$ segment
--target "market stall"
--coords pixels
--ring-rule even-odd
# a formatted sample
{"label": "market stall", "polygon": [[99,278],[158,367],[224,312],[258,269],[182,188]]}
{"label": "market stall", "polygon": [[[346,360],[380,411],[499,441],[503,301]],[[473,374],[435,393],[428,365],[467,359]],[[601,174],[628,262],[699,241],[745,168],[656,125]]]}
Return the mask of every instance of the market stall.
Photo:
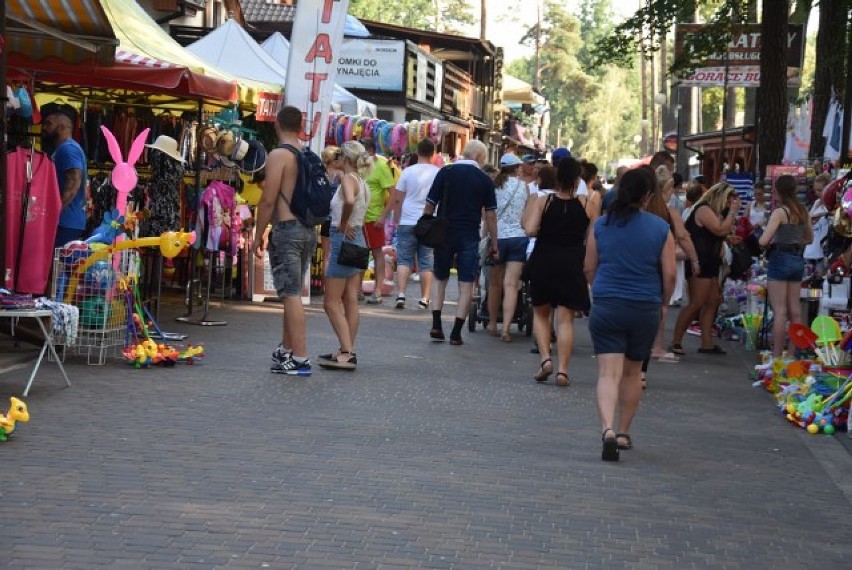
{"label": "market stall", "polygon": [[[27,295],[13,299],[28,306],[28,298],[51,290],[51,302],[77,309],[65,322],[67,330],[55,330],[63,345],[87,348],[90,363],[103,364],[107,349],[131,345],[140,334],[149,339],[149,323],[156,325],[163,274],[177,274],[180,286],[196,283],[199,292],[226,274],[226,269],[239,249],[241,219],[237,214],[237,171],[259,169],[266,157],[262,146],[251,140],[254,134],[240,125],[240,113],[252,113],[265,92],[280,95],[281,86],[240,80],[200,60],[174,42],[134,1],[104,0],[98,5],[105,22],[114,27],[114,61],[93,57],[65,61],[30,51],[11,51],[8,55],[16,90],[26,102],[27,112],[16,110],[12,143],[24,158],[19,169],[7,171],[16,177],[7,196],[14,206],[7,221],[5,252],[12,251],[13,265],[6,264],[11,284]],[[23,243],[31,244],[34,213],[44,228],[41,211],[26,208],[31,189],[27,164],[40,156],[39,107],[47,103],[73,109],[75,139],[82,143],[88,162],[90,205],[88,234],[110,234],[99,247],[110,248],[113,241],[155,238],[183,228],[197,228],[199,237],[192,254],[180,253],[184,260],[161,272],[162,257],[154,252],[113,254],[82,271],[79,266],[97,252],[93,243],[51,251],[53,238],[38,230],[46,251],[36,256],[46,264],[38,282],[22,283],[18,278]],[[128,187],[119,189],[114,168],[124,162],[140,176]],[[187,295],[190,314],[195,295]],[[45,180],[57,177],[44,170]],[[53,282],[46,282],[53,266]],[[161,340],[168,334],[155,330]],[[127,201],[127,211],[118,205]],[[43,158],[46,169],[52,162]]]}

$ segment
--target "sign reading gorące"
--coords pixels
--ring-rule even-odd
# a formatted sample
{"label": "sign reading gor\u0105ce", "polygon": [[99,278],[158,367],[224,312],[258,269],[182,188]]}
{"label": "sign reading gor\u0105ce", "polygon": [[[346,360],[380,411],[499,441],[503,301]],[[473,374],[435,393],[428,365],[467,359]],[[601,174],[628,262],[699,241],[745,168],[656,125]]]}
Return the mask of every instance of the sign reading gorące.
{"label": "sign reading gor\u0105ce", "polygon": [[[747,24],[734,27],[731,40],[728,44],[726,52],[711,55],[703,60],[692,72],[678,77],[678,84],[686,86],[724,86],[726,59],[728,68],[727,81],[730,87],[758,87],[760,83],[760,65],[761,33],[759,24]],[[787,77],[789,86],[796,87],[801,84],[801,72],[804,54],[804,27],[799,24],[790,24],[788,29],[787,50]],[[699,24],[684,24],[676,26],[675,45],[676,58],[681,58],[690,51],[690,37],[702,33],[706,26]]]}

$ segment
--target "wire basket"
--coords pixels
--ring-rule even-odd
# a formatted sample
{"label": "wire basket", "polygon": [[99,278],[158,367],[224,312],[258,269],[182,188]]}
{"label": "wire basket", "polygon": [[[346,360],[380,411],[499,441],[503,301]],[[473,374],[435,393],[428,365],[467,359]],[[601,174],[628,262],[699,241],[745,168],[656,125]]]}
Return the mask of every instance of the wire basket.
{"label": "wire basket", "polygon": [[104,365],[109,356],[120,357],[126,338],[128,311],[126,290],[129,282],[137,277],[140,264],[138,251],[128,250],[111,253],[75,249],[57,248],[55,252],[53,285],[51,293],[54,300],[76,306],[79,311],[77,337],[73,345],[59,334],[54,343],[64,346],[66,352],[71,351],[77,354],[86,354],[88,365]]}

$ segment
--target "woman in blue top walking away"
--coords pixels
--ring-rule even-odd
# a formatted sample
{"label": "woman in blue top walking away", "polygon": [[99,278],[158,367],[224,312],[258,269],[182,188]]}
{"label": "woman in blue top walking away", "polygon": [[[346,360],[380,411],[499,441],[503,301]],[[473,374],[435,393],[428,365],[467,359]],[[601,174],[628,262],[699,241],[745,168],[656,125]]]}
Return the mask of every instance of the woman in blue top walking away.
{"label": "woman in blue top walking away", "polygon": [[[674,287],[676,272],[675,245],[668,224],[657,216],[641,210],[653,192],[651,178],[639,171],[629,171],[622,179],[617,196],[606,215],[596,220],[587,242],[584,269],[587,280],[592,284],[593,303],[590,318],[589,327],[598,364],[597,401],[602,430],[602,460],[618,461],[620,449],[633,448],[629,432],[641,395],[641,362],[649,356],[659,323],[662,302],[670,298]],[[619,433],[614,432],[616,407],[620,408]]]}

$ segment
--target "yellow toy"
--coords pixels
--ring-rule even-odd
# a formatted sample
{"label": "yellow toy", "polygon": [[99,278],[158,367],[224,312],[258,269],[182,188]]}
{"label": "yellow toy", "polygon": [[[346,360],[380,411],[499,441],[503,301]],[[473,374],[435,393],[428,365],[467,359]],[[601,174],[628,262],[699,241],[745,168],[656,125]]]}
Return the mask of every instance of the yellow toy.
{"label": "yellow toy", "polygon": [[184,362],[188,364],[192,364],[196,361],[202,359],[205,355],[203,346],[195,346],[189,345],[184,351],[179,354],[178,359],[179,362]]}
{"label": "yellow toy", "polygon": [[6,414],[0,414],[0,442],[5,442],[14,431],[16,422],[29,422],[29,415],[27,407],[25,403],[17,398],[11,396],[10,401],[10,408]]}

